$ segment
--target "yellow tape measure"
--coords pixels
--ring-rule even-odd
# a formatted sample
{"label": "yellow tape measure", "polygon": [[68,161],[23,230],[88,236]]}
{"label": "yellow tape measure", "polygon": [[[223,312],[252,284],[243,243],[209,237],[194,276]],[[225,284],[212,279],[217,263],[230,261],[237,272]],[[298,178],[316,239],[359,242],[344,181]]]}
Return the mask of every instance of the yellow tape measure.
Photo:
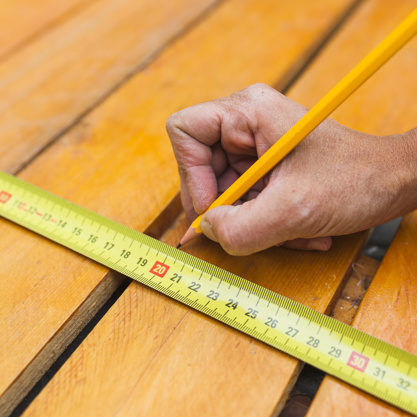
{"label": "yellow tape measure", "polygon": [[417,357],[380,340],[215,266],[49,193],[14,177],[0,172],[0,215],[18,224],[100,263],[230,326],[316,367],[413,414],[417,414]]}

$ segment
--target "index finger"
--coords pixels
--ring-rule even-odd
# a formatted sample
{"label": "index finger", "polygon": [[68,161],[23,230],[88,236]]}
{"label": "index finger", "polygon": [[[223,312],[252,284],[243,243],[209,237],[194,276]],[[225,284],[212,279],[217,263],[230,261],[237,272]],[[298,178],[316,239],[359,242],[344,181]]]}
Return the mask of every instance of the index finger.
{"label": "index finger", "polygon": [[187,194],[190,196],[196,213],[204,212],[217,196],[217,181],[213,166],[213,153],[212,146],[221,140],[222,109],[218,102],[214,101],[195,105],[176,113],[169,118],[167,122],[167,129],[178,165],[182,183],[185,184]]}

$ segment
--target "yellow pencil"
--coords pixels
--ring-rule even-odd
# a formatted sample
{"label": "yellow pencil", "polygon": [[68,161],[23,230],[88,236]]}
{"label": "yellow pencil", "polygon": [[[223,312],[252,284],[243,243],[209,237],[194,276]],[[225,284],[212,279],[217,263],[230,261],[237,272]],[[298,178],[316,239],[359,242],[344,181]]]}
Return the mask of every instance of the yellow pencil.
{"label": "yellow pencil", "polygon": [[[417,8],[355,67],[286,133],[260,158],[245,172],[223,193],[211,204],[207,211],[215,207],[232,204],[236,201],[288,154],[292,150],[315,128],[386,62],[408,42],[417,32]],[[184,244],[202,232],[199,224],[204,213],[196,218],[180,242],[179,246]]]}

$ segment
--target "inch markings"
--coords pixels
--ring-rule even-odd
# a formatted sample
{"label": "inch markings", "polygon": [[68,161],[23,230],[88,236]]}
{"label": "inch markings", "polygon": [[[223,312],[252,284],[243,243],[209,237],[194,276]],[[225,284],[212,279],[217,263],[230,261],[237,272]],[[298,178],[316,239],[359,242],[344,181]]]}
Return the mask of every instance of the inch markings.
{"label": "inch markings", "polygon": [[163,243],[67,201],[5,173],[0,172],[0,216],[20,225],[123,274],[171,298],[181,302],[203,313],[343,380],[375,396],[412,413],[417,415],[417,357],[291,300]]}

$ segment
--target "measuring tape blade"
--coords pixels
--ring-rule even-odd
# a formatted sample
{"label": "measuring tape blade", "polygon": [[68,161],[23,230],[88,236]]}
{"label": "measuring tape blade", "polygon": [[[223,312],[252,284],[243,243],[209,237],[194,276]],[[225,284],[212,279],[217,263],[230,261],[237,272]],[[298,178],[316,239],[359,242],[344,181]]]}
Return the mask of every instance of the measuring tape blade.
{"label": "measuring tape blade", "polygon": [[234,328],[371,394],[411,413],[417,414],[417,357],[334,319],[186,253],[72,203],[5,173],[0,172],[0,215],[47,238],[98,262]]}

